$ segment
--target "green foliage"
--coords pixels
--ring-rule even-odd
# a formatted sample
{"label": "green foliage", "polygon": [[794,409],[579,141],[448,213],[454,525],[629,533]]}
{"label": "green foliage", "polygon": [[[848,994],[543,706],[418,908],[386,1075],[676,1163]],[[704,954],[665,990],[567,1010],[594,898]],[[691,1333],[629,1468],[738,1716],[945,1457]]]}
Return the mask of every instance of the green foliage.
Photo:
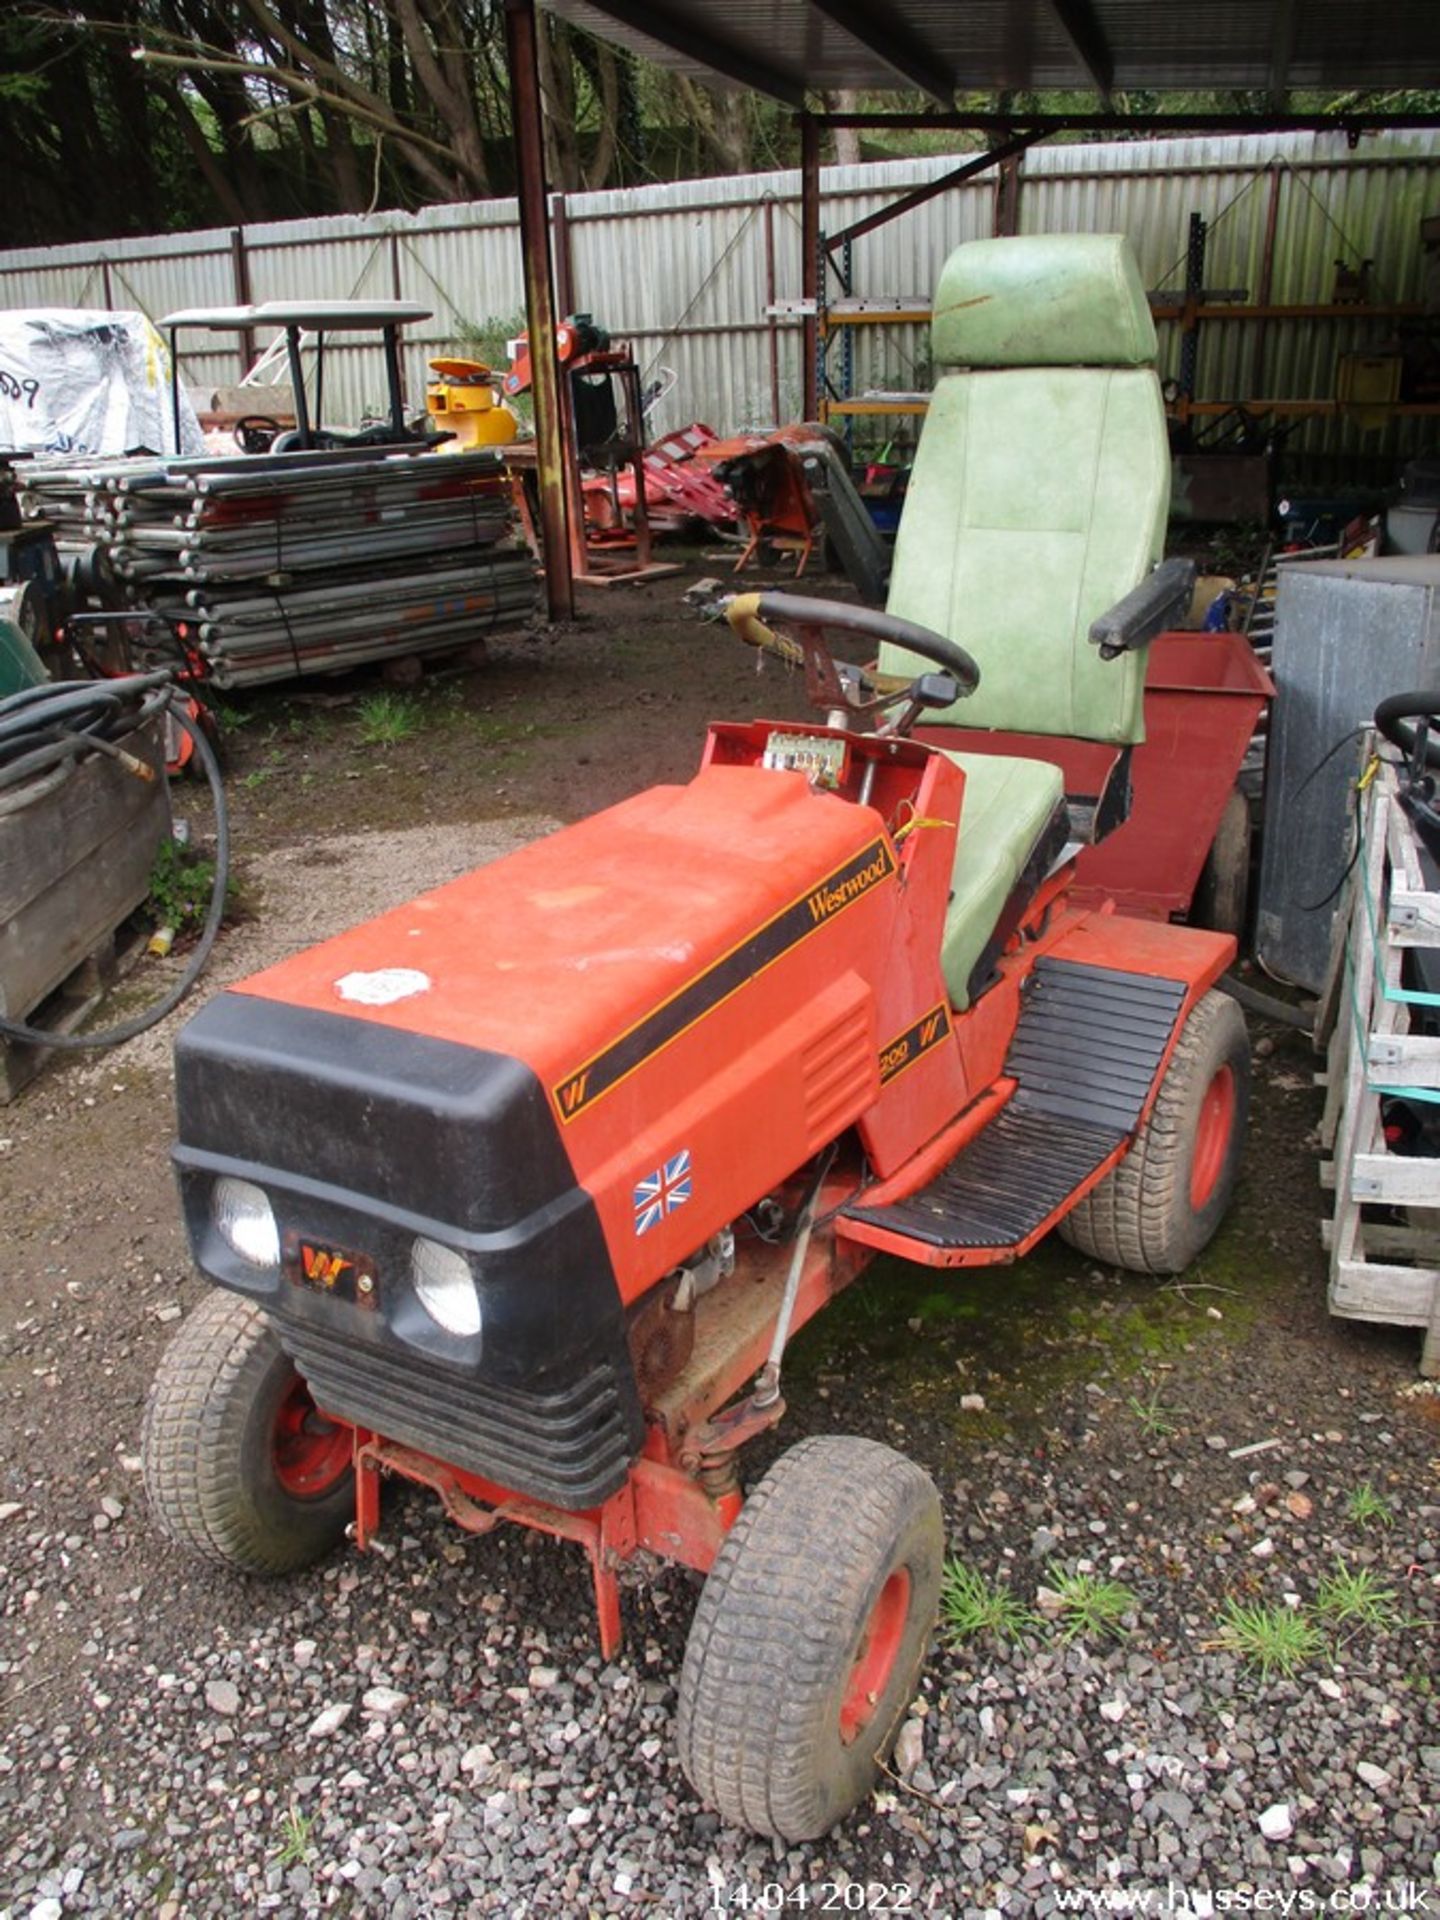
{"label": "green foliage", "polygon": [[1036,1616],[1008,1587],[990,1580],[984,1573],[953,1556],[944,1565],[940,1612],[945,1636],[952,1645],[986,1633],[1002,1640],[1015,1640],[1036,1624]]}
{"label": "green foliage", "polygon": [[509,315],[493,315],[474,320],[457,315],[452,336],[455,342],[471,350],[473,357],[502,372],[508,365],[508,342],[526,330],[526,317],[521,309]]}
{"label": "green foliage", "polygon": [[1292,1677],[1305,1663],[1323,1653],[1326,1644],[1320,1631],[1303,1610],[1282,1605],[1246,1604],[1232,1596],[1227,1599],[1221,1614],[1219,1644],[1256,1666],[1265,1680],[1277,1676]]}
{"label": "green foliage", "polygon": [[1176,1431],[1175,1425],[1161,1404],[1159,1384],[1152,1388],[1148,1397],[1143,1401],[1134,1395],[1129,1398],[1129,1405],[1141,1430],[1147,1438],[1156,1439],[1168,1437]]}
{"label": "green foliage", "polygon": [[201,854],[168,837],[159,848],[151,874],[147,906],[157,925],[173,929],[177,937],[198,931],[207,914],[215,882],[215,861],[211,856]]}
{"label": "green foliage", "polygon": [[274,1857],[281,1868],[308,1863],[312,1850],[311,1835],[314,1823],[313,1816],[303,1814],[294,1802],[281,1819],[281,1844]]}
{"label": "green foliage", "polygon": [[1352,1522],[1363,1527],[1375,1526],[1387,1528],[1394,1524],[1395,1514],[1393,1503],[1367,1480],[1358,1485],[1346,1502],[1346,1514]]}
{"label": "green foliage", "polygon": [[368,746],[388,746],[397,744],[410,737],[418,730],[421,720],[420,705],[414,698],[388,691],[380,691],[363,698],[358,708],[360,742]]}
{"label": "green foliage", "polygon": [[1338,1629],[1362,1628],[1386,1632],[1401,1623],[1394,1591],[1380,1584],[1369,1569],[1351,1570],[1342,1559],[1337,1562],[1335,1572],[1318,1581],[1315,1604],[1316,1612]]}
{"label": "green foliage", "polygon": [[1087,1572],[1068,1573],[1052,1566],[1048,1574],[1049,1583],[1059,1599],[1058,1618],[1062,1639],[1068,1642],[1084,1637],[1123,1639],[1128,1633],[1127,1617],[1138,1609],[1138,1596],[1122,1583]]}

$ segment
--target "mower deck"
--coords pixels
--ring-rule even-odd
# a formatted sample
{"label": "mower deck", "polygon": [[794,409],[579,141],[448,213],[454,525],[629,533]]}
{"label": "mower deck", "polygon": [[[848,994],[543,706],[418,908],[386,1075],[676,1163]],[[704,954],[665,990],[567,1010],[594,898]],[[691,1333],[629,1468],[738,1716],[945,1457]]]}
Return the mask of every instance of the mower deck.
{"label": "mower deck", "polygon": [[866,1206],[861,1198],[844,1209],[837,1224],[838,1235],[930,1265],[983,1264],[1019,1257],[1071,1200],[1082,1195],[1116,1154],[1139,1121],[1186,998],[1187,982],[1043,957],[1036,962],[1003,1071],[1017,1089],[998,1117],[920,1191],[882,1206]]}

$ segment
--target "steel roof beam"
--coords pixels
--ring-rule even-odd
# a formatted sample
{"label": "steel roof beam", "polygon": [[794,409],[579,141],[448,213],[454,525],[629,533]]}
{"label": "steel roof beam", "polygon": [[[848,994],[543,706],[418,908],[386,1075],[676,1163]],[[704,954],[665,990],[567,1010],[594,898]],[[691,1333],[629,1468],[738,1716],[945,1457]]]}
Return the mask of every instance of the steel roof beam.
{"label": "steel roof beam", "polygon": [[715,38],[677,14],[643,0],[589,0],[596,10],[690,60],[741,86],[764,94],[795,108],[805,108],[805,88]]}
{"label": "steel roof beam", "polygon": [[[1352,136],[1394,128],[1440,128],[1440,111],[1373,112],[1361,110],[1338,114],[1282,112],[1243,113],[1159,113],[1140,115],[1112,112],[1083,115],[1023,115],[1023,125],[1045,136],[1058,132],[1111,131],[1162,134],[1169,132],[1232,133],[1263,131],[1333,131]],[[819,113],[814,116],[819,126],[832,128],[923,129],[1008,134],[1022,115],[954,111],[941,113]]]}
{"label": "steel roof beam", "polygon": [[1285,99],[1289,85],[1289,75],[1295,47],[1297,20],[1294,0],[1277,0],[1272,31],[1271,58],[1268,94],[1272,106],[1279,108]]}
{"label": "steel roof beam", "polygon": [[1090,80],[1108,107],[1114,83],[1114,57],[1104,30],[1089,0],[1048,0],[1050,8]]}
{"label": "steel roof beam", "polygon": [[911,35],[893,12],[880,16],[866,0],[809,0],[810,9],[837,27],[882,62],[906,85],[915,87],[948,107],[954,98],[953,76],[937,63],[933,54]]}
{"label": "steel roof beam", "polygon": [[913,189],[888,205],[857,221],[833,236],[826,236],[824,244],[827,253],[833,256],[847,241],[851,242],[989,169],[1023,152],[1042,136],[1030,130],[1014,136],[995,149],[974,157],[954,170]]}

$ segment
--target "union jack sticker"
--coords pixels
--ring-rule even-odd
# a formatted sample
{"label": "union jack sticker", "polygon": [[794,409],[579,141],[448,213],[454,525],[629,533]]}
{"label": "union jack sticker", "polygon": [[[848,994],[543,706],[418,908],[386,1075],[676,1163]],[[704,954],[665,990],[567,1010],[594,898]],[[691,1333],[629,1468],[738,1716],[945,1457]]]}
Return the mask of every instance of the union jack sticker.
{"label": "union jack sticker", "polygon": [[677,1208],[688,1202],[692,1196],[692,1174],[690,1149],[683,1149],[667,1160],[663,1165],[635,1184],[633,1195],[636,1236],[643,1236]]}

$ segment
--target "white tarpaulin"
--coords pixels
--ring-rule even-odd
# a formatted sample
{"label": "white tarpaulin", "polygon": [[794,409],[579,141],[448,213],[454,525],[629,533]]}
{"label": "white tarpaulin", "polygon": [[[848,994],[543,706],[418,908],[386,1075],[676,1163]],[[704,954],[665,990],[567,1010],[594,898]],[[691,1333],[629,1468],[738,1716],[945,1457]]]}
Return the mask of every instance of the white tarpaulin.
{"label": "white tarpaulin", "polygon": [[180,397],[180,447],[175,446],[168,346],[143,314],[135,311],[25,309],[0,311],[0,446],[59,454],[121,455],[136,451],[202,455],[204,441],[190,401],[182,386]]}

